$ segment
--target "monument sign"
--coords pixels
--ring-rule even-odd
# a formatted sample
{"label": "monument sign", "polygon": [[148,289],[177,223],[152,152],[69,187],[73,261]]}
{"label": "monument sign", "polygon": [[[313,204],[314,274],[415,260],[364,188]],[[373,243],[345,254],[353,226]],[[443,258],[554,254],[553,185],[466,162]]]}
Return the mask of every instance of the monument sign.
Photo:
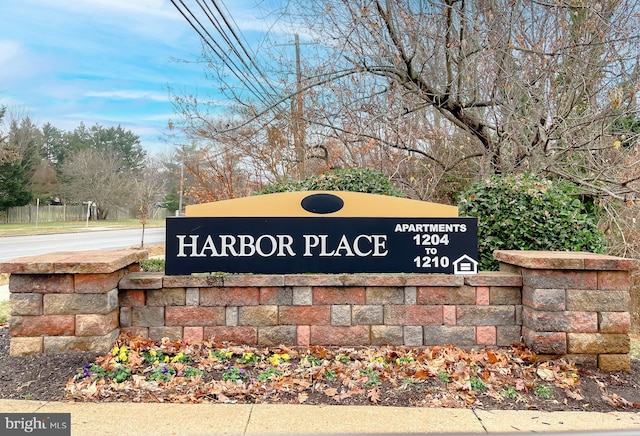
{"label": "monument sign", "polygon": [[477,218],[459,218],[456,207],[386,196],[349,192],[319,192],[311,191],[273,194],[188,206],[186,217],[167,217],[166,238],[165,274],[172,275],[212,272],[245,273],[363,273],[367,272],[477,274]]}

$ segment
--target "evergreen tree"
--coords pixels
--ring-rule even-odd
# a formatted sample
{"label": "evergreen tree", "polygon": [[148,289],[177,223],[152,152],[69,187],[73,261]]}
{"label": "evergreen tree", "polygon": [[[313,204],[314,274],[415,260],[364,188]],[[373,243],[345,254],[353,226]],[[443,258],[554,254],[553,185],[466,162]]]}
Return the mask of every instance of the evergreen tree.
{"label": "evergreen tree", "polygon": [[15,159],[13,160],[6,160],[0,163],[0,211],[4,211],[11,207],[22,206],[27,204],[32,200],[32,192],[27,188],[28,184],[25,174],[25,170],[20,160]]}

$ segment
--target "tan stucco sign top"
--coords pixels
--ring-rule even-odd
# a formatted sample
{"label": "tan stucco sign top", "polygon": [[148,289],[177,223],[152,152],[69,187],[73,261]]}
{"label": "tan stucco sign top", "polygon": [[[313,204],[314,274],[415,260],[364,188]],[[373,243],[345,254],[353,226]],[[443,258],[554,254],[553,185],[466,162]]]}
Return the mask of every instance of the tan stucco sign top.
{"label": "tan stucco sign top", "polygon": [[253,196],[188,206],[186,208],[186,217],[290,217],[319,216],[304,209],[301,204],[304,199],[315,194],[329,194],[341,198],[344,203],[340,210],[322,215],[328,217],[458,217],[458,207],[441,204],[383,195],[343,191],[297,191]]}

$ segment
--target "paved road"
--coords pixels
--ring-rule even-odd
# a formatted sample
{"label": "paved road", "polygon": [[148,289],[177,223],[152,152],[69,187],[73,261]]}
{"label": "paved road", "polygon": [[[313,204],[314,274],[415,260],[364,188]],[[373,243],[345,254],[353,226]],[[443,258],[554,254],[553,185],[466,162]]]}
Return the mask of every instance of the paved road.
{"label": "paved road", "polygon": [[[140,229],[129,229],[123,230],[117,229],[105,231],[88,231],[77,233],[54,234],[48,235],[18,236],[0,237],[0,261],[4,261],[19,257],[50,253],[50,252],[119,249],[123,248],[140,246],[142,234]],[[163,244],[165,240],[165,227],[158,228],[146,228],[144,240],[145,245]]]}

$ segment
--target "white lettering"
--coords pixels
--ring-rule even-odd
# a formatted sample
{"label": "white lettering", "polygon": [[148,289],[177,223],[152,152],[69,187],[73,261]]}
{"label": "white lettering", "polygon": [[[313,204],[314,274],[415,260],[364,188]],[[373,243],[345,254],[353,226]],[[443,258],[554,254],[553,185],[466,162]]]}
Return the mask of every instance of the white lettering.
{"label": "white lettering", "polygon": [[360,257],[375,256],[386,256],[388,252],[386,245],[387,239],[387,235],[371,235],[363,234],[356,236],[351,242],[347,235],[343,234],[332,251],[328,245],[328,235],[303,235],[305,243],[305,248],[303,256],[308,257],[316,255],[320,257],[351,257],[356,256]]}
{"label": "white lettering", "polygon": [[349,241],[347,237],[343,234],[337,247],[335,251],[334,249],[333,255],[336,256],[342,256],[339,251],[345,251],[346,253],[345,255],[349,257],[353,257],[355,255],[354,254],[349,243]]}
{"label": "white lettering", "polygon": [[319,237],[316,235],[303,235],[303,237],[305,241],[305,250],[303,256],[307,257],[312,256],[311,249],[316,247],[319,245],[320,241]]}
{"label": "white lettering", "polygon": [[235,250],[234,246],[236,242],[236,237],[232,235],[220,235],[221,243],[220,252],[221,252],[220,256],[226,257],[230,255],[226,252],[229,251],[233,257],[238,256],[238,252]]}
{"label": "white lettering", "polygon": [[328,235],[324,234],[326,235],[318,235],[321,241],[321,251],[319,255],[320,256],[324,257],[329,256],[333,256],[335,252],[335,250],[331,251],[332,252],[327,252],[327,241]]}
{"label": "white lettering", "polygon": [[[276,239],[271,235],[261,235],[256,241],[256,249],[259,255],[263,257],[267,257],[271,256],[276,252],[278,248]],[[265,239],[269,241],[270,245],[270,251],[266,252],[263,249],[263,245],[262,243]]]}
{"label": "white lettering", "polygon": [[195,257],[206,257],[206,255],[205,251],[207,250],[211,251],[210,257],[219,257],[220,255],[216,249],[216,247],[213,241],[212,235],[208,235],[204,245],[203,245],[202,249],[199,254],[192,256]]}
{"label": "white lettering", "polygon": [[393,232],[420,232],[425,233],[429,232],[434,233],[463,233],[467,232],[467,228],[466,224],[462,223],[438,224],[410,224],[405,223],[396,225]]}
{"label": "white lettering", "polygon": [[288,255],[283,252],[286,250],[289,256],[295,256],[295,253],[291,247],[293,243],[293,237],[290,235],[276,235],[278,239],[279,245],[279,250],[277,256],[282,257]]}
{"label": "white lettering", "polygon": [[[177,257],[199,257],[196,250],[197,246],[197,242],[199,235],[189,235],[191,239],[191,243],[185,243],[185,239],[188,235],[175,235],[178,239],[178,253]],[[185,248],[190,248],[191,252],[189,255],[185,254]]]}
{"label": "white lettering", "polygon": [[387,235],[371,235],[374,240],[374,251],[373,256],[379,256],[377,257],[385,256],[388,254],[388,250],[386,248]]}
{"label": "white lettering", "polygon": [[365,257],[370,255],[372,252],[371,248],[368,251],[364,252],[360,249],[360,240],[364,238],[370,245],[373,238],[369,235],[359,235],[359,236],[355,238],[353,246],[354,251],[356,252],[357,256],[361,257]]}
{"label": "white lettering", "polygon": [[255,238],[251,235],[238,235],[239,243],[239,256],[245,257],[254,255],[256,251],[255,242]]}

